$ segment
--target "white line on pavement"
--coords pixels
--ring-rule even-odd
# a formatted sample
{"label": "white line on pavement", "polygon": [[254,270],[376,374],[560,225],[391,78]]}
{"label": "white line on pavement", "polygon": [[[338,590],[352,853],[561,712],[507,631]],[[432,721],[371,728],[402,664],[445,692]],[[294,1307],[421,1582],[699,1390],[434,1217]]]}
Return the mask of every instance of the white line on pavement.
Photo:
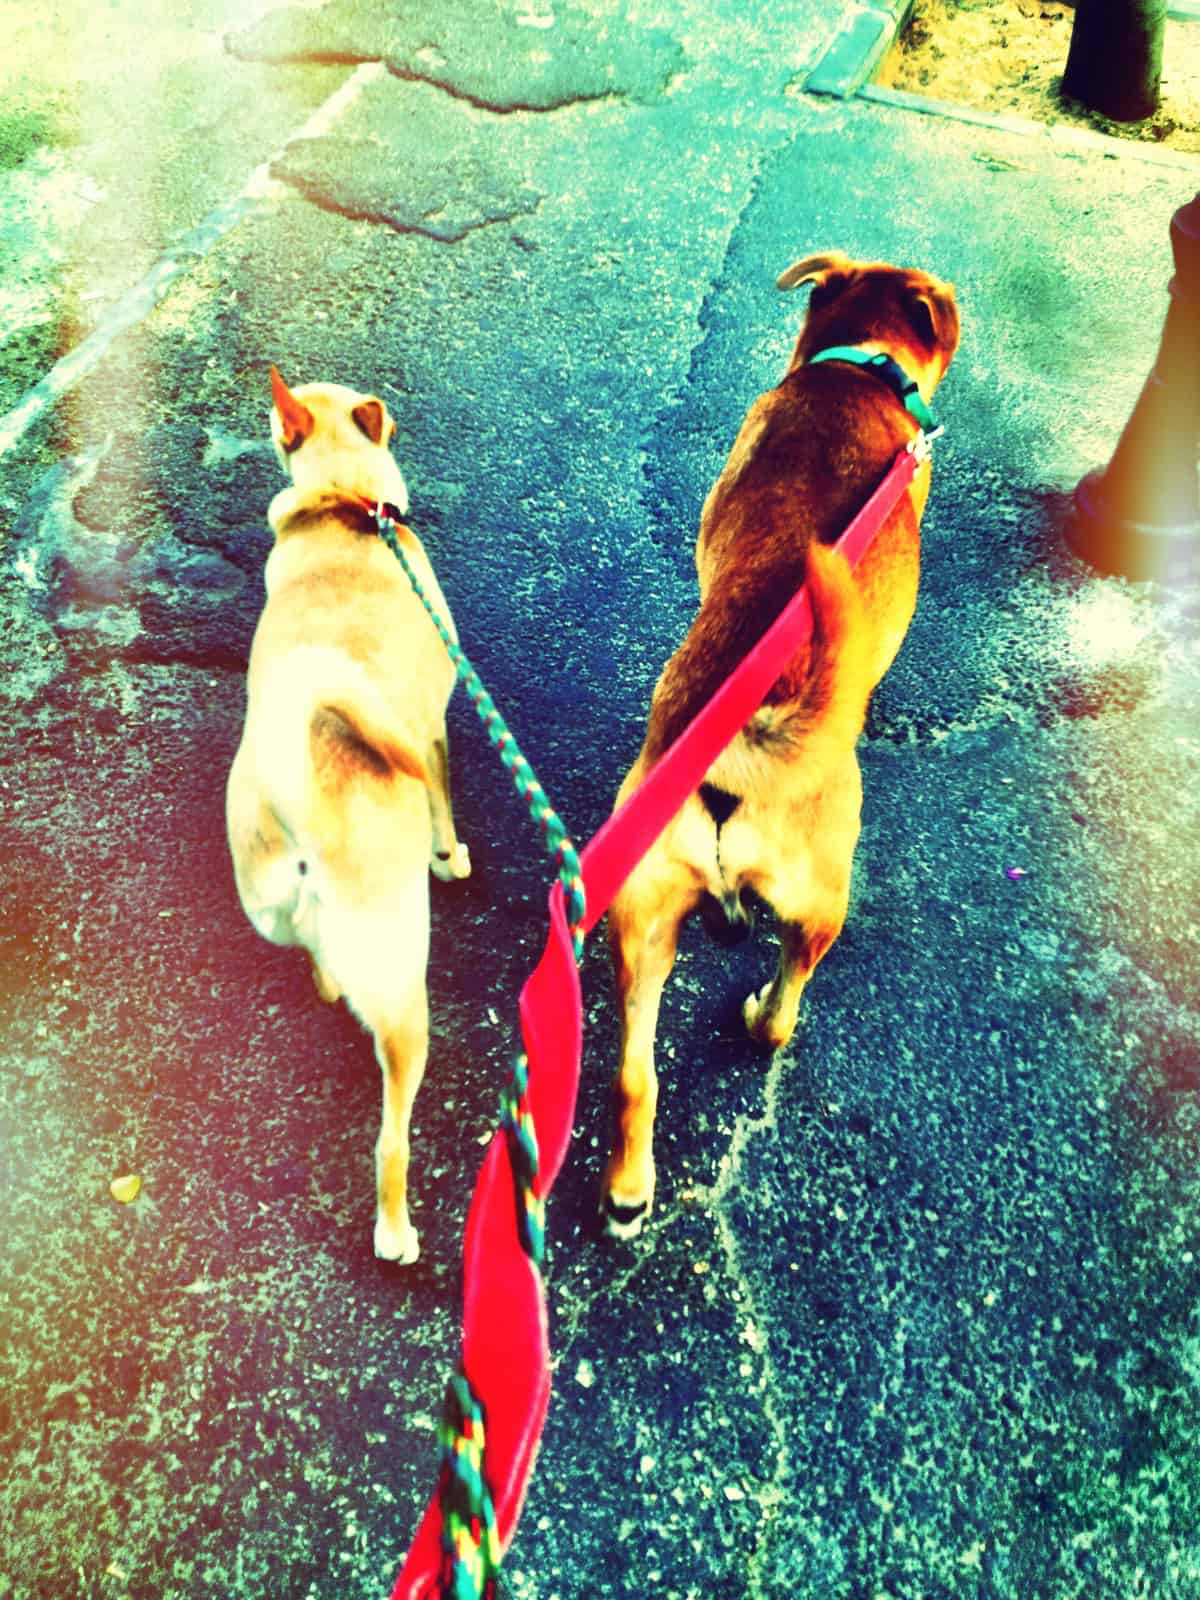
{"label": "white line on pavement", "polygon": [[90,335],[66,355],[0,420],[0,458],[9,453],[38,418],[95,367],[116,338],[144,319],[164,297],[171,286],[202,259],[212,246],[246,216],[287,189],[270,175],[271,162],[294,140],[322,137],[368,85],[387,71],[384,62],[376,61],[362,64],[313,113],[276,154],[254,169],[239,194],[219,205],[157,260],[144,277],[114,304]]}

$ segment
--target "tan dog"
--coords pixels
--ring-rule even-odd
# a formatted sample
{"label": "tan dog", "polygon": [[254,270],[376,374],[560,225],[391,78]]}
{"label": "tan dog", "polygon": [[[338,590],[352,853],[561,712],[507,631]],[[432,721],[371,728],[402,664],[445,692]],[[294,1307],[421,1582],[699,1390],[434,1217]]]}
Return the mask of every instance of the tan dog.
{"label": "tan dog", "polygon": [[[750,1035],[776,1049],[793,1034],[803,986],[844,925],[860,819],[861,783],[855,748],[871,692],[895,657],[915,609],[919,566],[919,524],[930,482],[923,467],[855,571],[828,549],[919,427],[905,403],[905,378],[927,405],[958,344],[959,320],[952,287],[928,275],[832,253],[801,260],[779,278],[779,288],[814,284],[806,319],[784,380],[753,404],[703,509],[696,551],[701,603],[696,620],[655,686],[644,747],[617,796],[625,799],[807,579],[814,613],[814,637],[794,657],[756,715],[722,755],[624,886],[609,912],[609,933],[622,1018],[621,1056],[614,1097],[614,1143],[602,1186],[606,1227],[620,1237],[637,1233],[651,1207],[655,1178],[651,1144],[657,1092],[653,1047],[661,992],[673,964],[680,925],[700,905],[723,928],[747,923],[742,894],[752,891],[778,914],[782,946],[777,974],[742,1009]],[[904,369],[856,364],[881,353]],[[812,359],[847,346],[856,347],[840,357]]]}
{"label": "tan dog", "polygon": [[[399,563],[378,537],[365,500],[407,509],[407,490],[388,446],[396,428],[382,401],[334,384],[309,384],[291,393],[273,368],[272,439],[294,485],[276,495],[267,514],[276,539],[266,565],[267,602],[255,633],[249,666],[247,719],[227,785],[227,820],[239,894],[251,923],[267,940],[308,950],[318,991],[327,1002],[343,996],[373,1036],[383,1079],[382,1124],[376,1150],[378,1196],[374,1249],[383,1258],[411,1263],[419,1244],[407,1211],[408,1123],[427,1054],[428,870],[445,880],[469,875],[469,855],[455,835],[449,792],[445,712],[456,674],[444,647]],[[452,634],[454,625],[423,548],[410,529],[396,528],[424,588]]]}

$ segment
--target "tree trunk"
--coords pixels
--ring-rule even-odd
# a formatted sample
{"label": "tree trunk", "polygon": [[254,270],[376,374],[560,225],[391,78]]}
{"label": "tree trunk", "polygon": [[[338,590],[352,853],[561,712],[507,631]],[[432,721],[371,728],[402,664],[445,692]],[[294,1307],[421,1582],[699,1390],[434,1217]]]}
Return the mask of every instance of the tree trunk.
{"label": "tree trunk", "polygon": [[1062,83],[1062,94],[1079,100],[1092,109],[1116,121],[1135,121],[1150,116],[1158,109],[1163,39],[1168,0],[1078,0],[1067,62]]}

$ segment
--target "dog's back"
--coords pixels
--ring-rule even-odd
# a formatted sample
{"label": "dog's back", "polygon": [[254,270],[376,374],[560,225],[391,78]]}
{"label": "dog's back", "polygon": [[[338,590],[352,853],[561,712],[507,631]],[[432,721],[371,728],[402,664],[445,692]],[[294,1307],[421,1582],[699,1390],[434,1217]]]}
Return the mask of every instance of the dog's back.
{"label": "dog's back", "polygon": [[752,407],[703,510],[696,554],[702,604],[688,635],[661,675],[649,724],[646,751],[649,761],[662,754],[781,613],[802,584],[808,583],[815,628],[765,696],[764,709],[747,731],[752,743],[757,729],[789,728],[793,737],[828,708],[833,722],[852,739],[859,730],[868,695],[893,658],[915,606],[919,564],[918,513],[906,496],[891,515],[852,580],[844,562],[825,548],[835,541],[911,434],[885,390],[859,370],[807,365],[794,368]]}

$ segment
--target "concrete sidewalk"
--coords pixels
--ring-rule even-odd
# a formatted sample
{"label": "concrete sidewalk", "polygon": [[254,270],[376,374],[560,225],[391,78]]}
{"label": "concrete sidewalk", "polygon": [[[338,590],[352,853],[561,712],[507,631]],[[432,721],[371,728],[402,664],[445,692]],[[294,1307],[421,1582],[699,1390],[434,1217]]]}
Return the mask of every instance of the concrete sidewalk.
{"label": "concrete sidewalk", "polygon": [[[801,308],[772,287],[783,265],[824,246],[929,267],[958,284],[965,340],[944,388],[918,617],[863,738],[865,825],[848,928],[813,984],[793,1047],[765,1062],[734,1026],[739,1000],[773,961],[769,931],[731,956],[688,938],[660,1026],[659,1212],[635,1246],[603,1244],[593,1224],[616,1034],[602,942],[585,954],[585,1081],[570,1159],[548,1212],[554,1393],[541,1459],[501,1589],[512,1600],[661,1596],[665,1600],[1194,1600],[1200,1593],[1197,910],[1200,767],[1197,596],[1096,577],[1062,550],[1064,495],[1109,454],[1155,354],[1170,269],[1167,224],[1200,170],[1112,148],[803,92],[843,14],[831,0],[804,13],[700,2],[515,8],[507,23],[463,2],[420,22],[332,2],[267,16],[231,38],[229,73],[284,71],[307,116],[337,64],[378,58],[327,130],[289,144],[261,197],[4,459],[2,845],[0,1004],[4,1283],[0,1598],[357,1600],[387,1592],[436,1475],[435,1416],[456,1349],[461,1221],[514,1041],[515,995],[541,947],[547,866],[466,705],[453,706],[456,807],[477,875],[434,896],[433,1050],[412,1133],[420,1263],[399,1272],[369,1254],[377,1085],[368,1042],[349,1017],[318,1005],[301,958],[257,941],[235,902],[221,816],[278,470],[265,444],[266,366],[377,388],[400,421],[397,454],[462,638],[577,838],[596,829],[638,744],[650,687],[695,609],[691,550],[700,506],[749,401],[781,374]],[[146,1181],[133,1206],[112,1202],[108,1180],[126,1166]],[[201,182],[177,235],[215,203]]]}

